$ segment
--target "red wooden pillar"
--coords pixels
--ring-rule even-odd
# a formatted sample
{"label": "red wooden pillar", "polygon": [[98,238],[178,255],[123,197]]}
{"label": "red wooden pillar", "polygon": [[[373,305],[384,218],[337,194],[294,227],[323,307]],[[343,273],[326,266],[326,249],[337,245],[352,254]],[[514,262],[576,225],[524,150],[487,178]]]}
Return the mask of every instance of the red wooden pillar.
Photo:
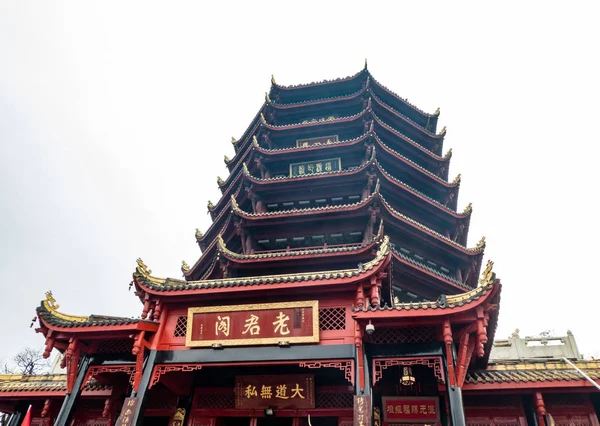
{"label": "red wooden pillar", "polygon": [[534,395],[534,403],[536,411],[538,423],[539,426],[544,426],[545,424],[544,416],[547,414],[544,401],[541,392],[535,392]]}

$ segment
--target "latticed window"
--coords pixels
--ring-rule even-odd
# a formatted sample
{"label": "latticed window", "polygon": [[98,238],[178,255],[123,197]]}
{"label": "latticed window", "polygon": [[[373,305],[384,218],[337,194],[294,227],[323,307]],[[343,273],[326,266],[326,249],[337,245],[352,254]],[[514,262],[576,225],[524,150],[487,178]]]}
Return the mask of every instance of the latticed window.
{"label": "latticed window", "polygon": [[114,354],[121,353],[126,353],[131,352],[133,344],[132,340],[120,339],[122,340],[104,340],[100,343],[97,351],[101,353],[110,353]]}
{"label": "latticed window", "polygon": [[317,391],[316,398],[316,408],[353,408],[353,397],[354,397],[352,393],[339,393],[321,392]]}
{"label": "latticed window", "polygon": [[179,316],[177,320],[173,335],[175,337],[185,337],[187,332],[187,316]]}
{"label": "latticed window", "polygon": [[424,343],[434,341],[436,340],[436,331],[435,327],[420,327],[416,328],[385,328],[377,329],[375,333],[369,337],[372,343],[381,344],[388,343],[386,344],[401,343]]}
{"label": "latticed window", "polygon": [[197,408],[214,409],[228,409],[235,408],[235,396],[233,393],[227,394],[221,394],[218,392],[213,393],[204,394],[199,397],[198,400]]}
{"label": "latticed window", "polygon": [[344,330],[346,327],[346,309],[343,307],[336,307],[332,308],[321,308],[319,311],[319,327],[321,331],[340,330]]}

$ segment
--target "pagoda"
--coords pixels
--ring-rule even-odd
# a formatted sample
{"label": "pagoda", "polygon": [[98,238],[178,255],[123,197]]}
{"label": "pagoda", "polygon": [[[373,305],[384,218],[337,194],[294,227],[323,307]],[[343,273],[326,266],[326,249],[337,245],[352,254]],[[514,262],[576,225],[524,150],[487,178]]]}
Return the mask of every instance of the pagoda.
{"label": "pagoda", "polygon": [[[74,316],[62,313],[50,292],[37,310],[38,332],[45,336],[45,356],[57,348],[67,373],[47,378],[60,383],[60,390],[47,391],[41,380],[13,377],[13,395],[0,384],[0,411],[13,412],[9,426],[19,426],[30,405],[36,426],[92,425],[213,426],[390,426],[399,424],[462,425],[468,424],[537,425],[548,420],[549,410],[558,418],[597,426],[598,399],[591,395],[590,384],[568,366],[503,358],[499,363],[490,359],[499,312],[501,285],[490,260],[483,266],[485,237],[470,247],[467,240],[473,205],[458,202],[461,176],[448,176],[452,150],[443,151],[446,128],[438,129],[439,109],[432,114],[422,111],[376,81],[366,67],[348,78],[294,86],[279,85],[273,77],[263,104],[242,136],[231,140],[235,155],[224,159],[229,176],[216,179],[222,198],[207,206],[212,222],[208,230],[194,234],[201,253],[195,262],[181,262],[182,278],[158,278],[140,258],[130,284],[142,305],[140,317]],[[572,360],[599,381],[600,365],[585,363],[574,350]],[[581,398],[555,397],[575,389]],[[544,369],[548,375],[527,373]],[[508,339],[503,347],[518,344]]]}

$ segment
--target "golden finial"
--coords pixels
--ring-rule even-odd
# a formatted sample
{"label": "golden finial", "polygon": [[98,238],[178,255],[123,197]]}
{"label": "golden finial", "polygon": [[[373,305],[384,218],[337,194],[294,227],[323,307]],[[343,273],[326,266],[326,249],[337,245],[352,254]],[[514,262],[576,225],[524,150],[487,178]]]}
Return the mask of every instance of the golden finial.
{"label": "golden finial", "polygon": [[255,134],[254,136],[253,134],[253,146],[257,148],[259,147],[259,145],[258,141]]}
{"label": "golden finial", "polygon": [[266,102],[271,103],[271,100],[268,92],[265,92],[265,98]]}
{"label": "golden finial", "polygon": [[451,158],[452,154],[452,148],[449,148],[449,150],[447,152],[444,156],[445,159]]}
{"label": "golden finial", "polygon": [[229,157],[226,155],[224,155],[224,160],[225,164],[227,164],[231,161]]}
{"label": "golden finial", "polygon": [[456,185],[460,183],[461,181],[461,174],[459,173],[453,181],[452,184]]}
{"label": "golden finial", "polygon": [[184,261],[186,260],[182,260],[181,269],[184,273],[190,270],[190,266]]}
{"label": "golden finial", "polygon": [[462,214],[465,215],[467,215],[471,213],[472,211],[472,203],[469,203],[465,208]]}
{"label": "golden finial", "polygon": [[400,303],[398,296],[394,296],[393,302],[394,300],[394,305],[396,305]]}
{"label": "golden finial", "polygon": [[484,235],[477,244],[475,248],[478,252],[479,251],[483,250],[486,246],[486,239]]}
{"label": "golden finial", "polygon": [[231,143],[234,145],[239,141],[234,137],[231,138]]}
{"label": "golden finial", "polygon": [[224,186],[222,185],[226,182],[219,176],[217,176],[217,182],[219,186]]}
{"label": "golden finial", "polygon": [[211,210],[215,207],[214,206],[213,203],[209,200],[207,204],[208,209]]}
{"label": "golden finial", "polygon": [[440,114],[440,108],[438,107],[434,113],[433,115],[435,116],[439,116]]}
{"label": "golden finial", "polygon": [[234,195],[232,195],[231,198],[231,202],[232,206],[234,209],[235,210],[239,210],[239,207],[236,200]]}
{"label": "golden finial", "polygon": [[271,80],[272,85],[276,85],[276,82],[273,74],[272,73]]}
{"label": "golden finial", "polygon": [[61,306],[57,304],[56,301],[53,296],[51,291],[47,291],[45,294],[48,308],[52,311],[55,311],[59,309],[60,307]]}
{"label": "golden finial", "polygon": [[492,270],[493,268],[494,262],[490,260],[488,260],[487,264],[483,272],[482,271],[482,276],[479,280],[479,284],[483,286],[487,285],[492,284],[495,278],[495,274]]}
{"label": "golden finial", "polygon": [[195,230],[195,235],[197,239],[199,239],[203,237],[203,233],[197,228]]}
{"label": "golden finial", "polygon": [[250,175],[250,173],[246,163],[244,161],[243,164],[243,169],[245,174]]}
{"label": "golden finial", "polygon": [[261,121],[266,124],[267,124],[266,121],[266,120],[263,113],[261,111],[260,115]]}
{"label": "golden finial", "polygon": [[365,58],[364,66],[364,70],[367,70],[367,59]]}
{"label": "golden finial", "polygon": [[226,246],[225,242],[221,234],[218,234],[217,239],[218,237],[218,241],[221,247],[225,248]]}
{"label": "golden finial", "polygon": [[136,261],[138,265],[138,271],[143,275],[147,276],[151,274],[153,272],[152,271],[148,269],[146,265],[142,260],[141,258],[138,258]]}
{"label": "golden finial", "polygon": [[444,126],[441,131],[440,134],[441,135],[445,135],[446,133],[446,126]]}

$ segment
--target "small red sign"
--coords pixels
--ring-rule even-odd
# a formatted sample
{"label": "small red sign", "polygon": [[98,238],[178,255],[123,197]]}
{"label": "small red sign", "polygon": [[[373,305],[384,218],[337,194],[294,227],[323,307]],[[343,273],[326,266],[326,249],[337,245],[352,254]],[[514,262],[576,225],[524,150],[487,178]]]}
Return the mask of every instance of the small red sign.
{"label": "small red sign", "polygon": [[436,422],[440,421],[439,404],[438,398],[432,397],[382,397],[383,407],[384,421],[390,423],[397,423],[408,422],[423,423]]}
{"label": "small red sign", "polygon": [[310,343],[319,341],[318,312],[318,301],[274,303],[261,304],[188,308],[188,328],[186,342],[188,346],[204,347],[218,345],[227,346],[276,344],[280,342],[295,343]]}
{"label": "small red sign", "polygon": [[263,375],[259,376],[236,376],[236,393],[235,397],[237,409],[262,409],[266,408],[289,409],[311,409],[315,407],[314,379],[313,375]]}

